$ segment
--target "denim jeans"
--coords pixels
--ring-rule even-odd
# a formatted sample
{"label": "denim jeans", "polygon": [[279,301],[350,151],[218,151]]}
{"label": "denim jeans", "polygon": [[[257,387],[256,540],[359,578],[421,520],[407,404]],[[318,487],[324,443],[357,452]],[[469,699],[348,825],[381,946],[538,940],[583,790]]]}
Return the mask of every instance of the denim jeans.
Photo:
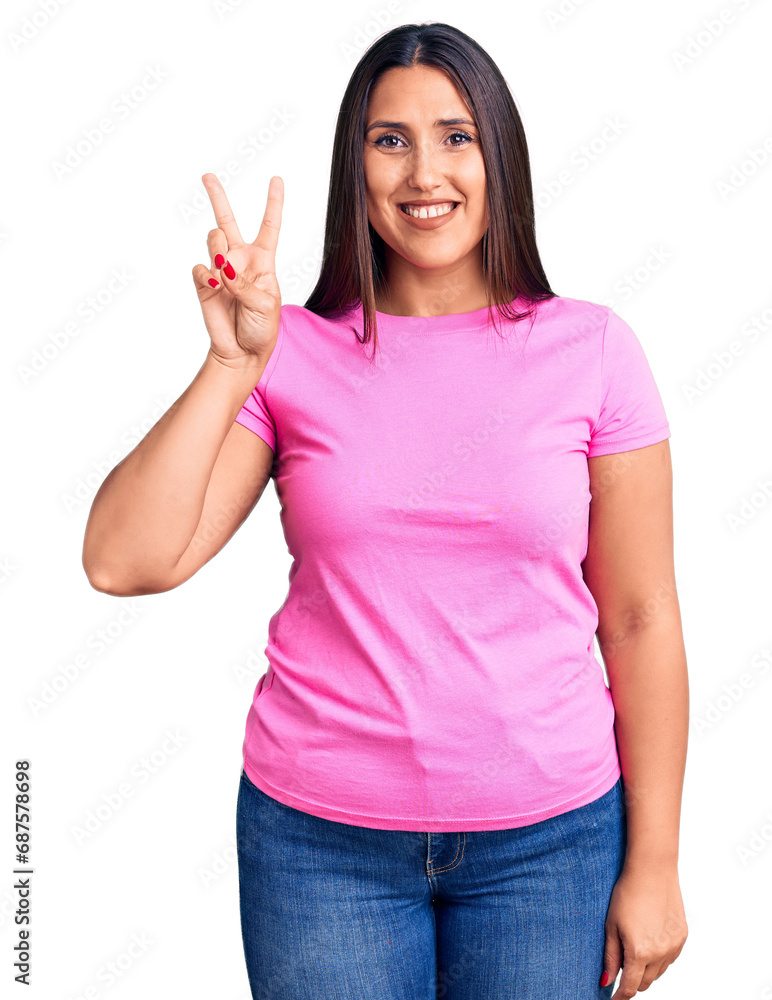
{"label": "denim jeans", "polygon": [[237,848],[241,925],[247,971],[253,1000],[608,1000],[615,986],[598,987],[603,968],[604,925],[612,889],[622,870],[626,845],[625,803],[622,777],[605,795],[586,805],[531,825],[505,830],[433,833],[379,830],[322,819],[280,803],[257,788],[242,770],[237,801]]}

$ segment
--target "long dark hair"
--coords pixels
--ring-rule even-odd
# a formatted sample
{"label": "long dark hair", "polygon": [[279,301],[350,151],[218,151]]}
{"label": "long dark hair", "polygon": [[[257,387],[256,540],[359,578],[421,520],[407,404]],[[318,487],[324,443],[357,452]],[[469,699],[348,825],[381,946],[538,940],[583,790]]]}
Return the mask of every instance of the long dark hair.
{"label": "long dark hair", "polygon": [[477,42],[454,26],[439,22],[400,25],[374,40],[355,67],[340,105],[334,139],[320,276],[304,307],[319,315],[329,317],[362,305],[364,328],[362,344],[372,339],[377,350],[375,291],[387,277],[383,241],[370,224],[367,215],[363,152],[369,94],[383,73],[392,67],[432,66],[446,72],[467,103],[477,124],[485,169],[490,224],[482,240],[484,276],[489,315],[498,332],[493,307],[506,319],[519,320],[531,314],[531,308],[519,313],[510,305],[518,295],[533,302],[554,297],[540,260],[535,237],[532,183],[527,145],[523,125],[507,83],[493,60]]}

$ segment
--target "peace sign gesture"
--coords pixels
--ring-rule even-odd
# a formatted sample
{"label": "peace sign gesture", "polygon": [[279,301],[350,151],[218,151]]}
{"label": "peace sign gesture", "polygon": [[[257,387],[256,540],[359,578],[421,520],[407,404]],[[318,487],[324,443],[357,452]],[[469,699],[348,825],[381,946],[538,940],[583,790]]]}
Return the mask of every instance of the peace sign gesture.
{"label": "peace sign gesture", "polygon": [[239,368],[258,360],[266,363],[272,352],[278,335],[281,298],[275,271],[275,253],[279,235],[283,202],[283,179],[277,176],[270,178],[266,208],[258,234],[253,243],[246,243],[241,235],[223,188],[215,173],[206,173],[201,177],[213,208],[217,227],[209,232],[207,242],[211,266],[195,265],[192,272],[211,344],[210,352],[229,367]]}

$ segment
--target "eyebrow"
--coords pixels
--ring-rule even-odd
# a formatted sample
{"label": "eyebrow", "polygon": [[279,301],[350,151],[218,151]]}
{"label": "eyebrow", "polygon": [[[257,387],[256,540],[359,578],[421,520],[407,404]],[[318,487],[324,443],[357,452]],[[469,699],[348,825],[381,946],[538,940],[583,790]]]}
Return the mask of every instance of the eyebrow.
{"label": "eyebrow", "polygon": [[[379,128],[392,128],[409,131],[411,127],[406,123],[402,122],[386,121],[380,120],[372,123],[366,130],[365,134],[374,129]],[[434,127],[443,127],[461,125],[467,125],[475,127],[475,123],[468,119],[460,117],[449,119],[438,119],[433,123]]]}

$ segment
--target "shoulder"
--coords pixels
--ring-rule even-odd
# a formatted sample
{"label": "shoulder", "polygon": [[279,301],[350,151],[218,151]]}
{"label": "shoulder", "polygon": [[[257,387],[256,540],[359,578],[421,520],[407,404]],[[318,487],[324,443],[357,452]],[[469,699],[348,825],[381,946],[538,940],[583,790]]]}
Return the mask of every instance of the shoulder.
{"label": "shoulder", "polygon": [[351,320],[356,311],[354,310],[343,311],[333,316],[325,317],[313,312],[302,305],[291,303],[283,303],[281,307],[281,316],[284,323],[289,326],[333,327],[337,327]]}
{"label": "shoulder", "polygon": [[319,337],[328,341],[340,338],[342,332],[350,329],[355,325],[356,311],[343,311],[331,316],[321,316],[301,305],[292,303],[283,303],[281,307],[281,327],[286,338],[291,342],[297,342]]}
{"label": "shoulder", "polygon": [[328,359],[330,364],[340,363],[340,355],[357,342],[351,312],[343,312],[331,317],[321,316],[301,305],[293,303],[283,303],[280,312],[280,326],[277,344],[282,360],[282,366],[286,371],[288,363],[298,371],[305,371],[308,365],[316,372],[322,358]]}
{"label": "shoulder", "polygon": [[539,313],[544,319],[567,325],[573,329],[578,328],[589,332],[594,330],[602,332],[612,312],[610,306],[593,301],[564,296],[555,296],[549,299],[544,300],[538,305]]}

